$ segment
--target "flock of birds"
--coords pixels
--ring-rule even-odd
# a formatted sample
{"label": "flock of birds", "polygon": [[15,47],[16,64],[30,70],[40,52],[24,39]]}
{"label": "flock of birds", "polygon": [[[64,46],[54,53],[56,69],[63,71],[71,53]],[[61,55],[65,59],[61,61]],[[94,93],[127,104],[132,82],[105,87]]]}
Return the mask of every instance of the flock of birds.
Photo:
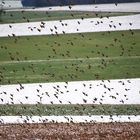
{"label": "flock of birds", "polygon": [[[24,85],[20,83],[19,82],[19,86],[13,86],[10,91],[6,91],[6,89],[0,93],[2,97],[6,95],[6,99],[0,98],[2,104],[3,102],[9,104],[15,104],[16,100],[13,97],[19,94],[24,95],[26,96],[19,97],[18,102],[19,100],[20,104],[24,104],[29,100],[33,100],[33,102],[31,103],[41,104],[43,103],[44,105],[44,101],[42,103],[42,99],[44,100],[44,98],[46,99],[45,103],[52,104],[73,104],[73,101],[71,98],[70,100],[65,96],[70,96],[70,94],[75,94],[75,98],[77,93],[80,97],[78,98],[84,100],[82,101],[80,100],[74,101],[77,104],[81,104],[79,103],[85,104],[89,104],[90,101],[87,99],[90,97],[92,101],[93,104],[98,104],[102,105],[104,100],[106,100],[106,96],[108,95],[114,102],[119,99],[120,104],[125,104],[125,100],[126,101],[130,100],[128,98],[127,92],[131,90],[131,89],[126,87],[129,85],[130,86],[131,85],[131,81],[129,80],[123,81],[125,80],[119,80],[117,81],[120,86],[123,87],[124,87],[124,91],[122,91],[126,93],[120,93],[121,92],[116,90],[113,85],[111,87],[111,81],[109,80],[103,80],[96,83],[92,83],[92,81],[90,84],[85,82],[81,82],[77,83],[77,87],[72,85],[74,83],[69,83],[69,82],[54,84],[55,85],[49,84],[46,85],[42,84],[37,85],[39,84],[34,85],[35,90],[34,92],[34,96],[37,96],[37,99],[35,99],[25,92],[30,89],[27,89],[28,85]],[[100,96],[92,93],[96,92],[94,91],[95,87],[98,87],[98,91],[100,88],[101,90],[104,89],[104,90]],[[16,94],[10,92],[14,92],[13,88],[16,88]],[[90,93],[86,93],[87,89]],[[9,98],[8,102],[4,102]],[[120,94],[123,96],[120,99]],[[48,100],[49,97],[52,100]],[[27,99],[25,100],[23,100],[23,98]],[[53,99],[55,99],[54,103],[53,100]],[[115,94],[114,92],[115,90],[116,92]],[[80,90],[81,88],[82,90],[82,91]],[[113,94],[109,94],[112,93],[113,92]],[[93,96],[90,95],[93,94]]]}
{"label": "flock of birds", "polygon": [[[107,55],[99,51],[95,52],[100,56],[103,57],[100,68],[104,69],[105,68],[107,67],[107,61],[106,61],[108,57]],[[12,61],[20,61],[20,55],[17,49],[16,54],[16,55],[9,52],[8,53],[11,60]],[[58,88],[60,88],[58,84],[55,88],[55,86],[53,87],[56,91],[56,94],[53,95],[60,101],[59,102],[63,104],[61,100],[59,100],[59,96],[58,96],[60,91],[62,95],[64,93]],[[32,31],[35,29],[37,29],[40,33],[42,28],[45,28],[45,23],[42,21],[41,20],[40,28],[34,27],[35,28],[29,27],[27,28]],[[2,85],[4,77],[4,76],[2,71],[6,70],[6,68],[0,66],[1,67],[0,74],[0,82]],[[82,72],[83,74],[87,71],[83,69],[81,69],[76,65],[72,63],[72,66],[75,67],[75,70],[78,71]],[[15,89],[20,93],[24,88],[23,84],[18,81],[16,82],[19,84],[19,88]],[[58,37],[60,35],[57,33],[58,27],[54,25],[54,29],[49,28],[52,33],[55,29],[55,33]],[[113,89],[108,87],[104,84],[104,80],[102,80],[102,84],[104,87],[106,91],[107,89],[110,93]],[[120,48],[122,52],[121,51],[120,57],[124,55],[125,51],[126,51],[124,47],[121,44]],[[131,55],[131,50],[133,50],[133,46],[137,43],[133,42],[132,41],[132,45],[131,49],[127,50],[129,55],[130,57]],[[102,104],[102,100],[104,97],[104,95],[102,95],[102,99],[94,98],[93,103],[96,103],[97,100],[100,100],[100,104]],[[115,43],[120,42],[119,38],[114,38],[114,44],[109,44],[114,47]],[[70,52],[68,51],[67,50],[66,54],[60,54],[64,57],[66,56],[70,57]],[[116,26],[112,24],[110,24],[114,22],[112,20],[111,22],[109,25],[110,28],[116,28]],[[0,45],[0,49],[4,49],[8,51],[8,48],[5,46]],[[71,118],[63,117],[69,121],[67,122],[73,122],[73,119]],[[16,37],[15,33],[14,35],[13,33],[13,37],[15,37],[15,44],[20,37]],[[42,88],[42,86],[43,85],[39,84],[39,88],[35,90],[40,93],[40,88]],[[62,26],[68,26],[67,23],[63,23],[61,19],[60,21]],[[10,94],[11,101],[14,105],[13,96],[14,95]],[[109,97],[112,98],[116,99],[116,96],[118,96],[118,93],[115,94],[117,95],[113,95]],[[82,93],[86,98],[88,97],[88,93],[84,92]],[[57,52],[53,47],[52,50],[55,56],[57,53]],[[32,64],[30,67],[35,74],[34,66]],[[118,82],[125,86],[125,83],[121,80]],[[27,17],[22,17],[28,22],[30,22],[30,19],[25,18]],[[82,33],[80,33],[80,37],[81,35],[84,40],[85,36],[83,33]],[[78,75],[69,75],[71,78],[72,79]],[[31,119],[28,117],[26,117],[25,122],[27,122]],[[72,40],[70,40],[69,45],[70,43],[73,47],[74,44]],[[83,98],[83,103],[86,104],[87,102],[87,100]],[[99,79],[99,75],[97,74],[95,74],[96,79]],[[125,104],[124,100],[120,100],[120,103]],[[61,45],[60,42],[54,42],[55,44],[60,45]],[[89,63],[88,68],[89,69],[93,68],[92,67]],[[129,89],[125,87],[125,91],[129,91],[131,89]],[[131,29],[130,32],[133,36],[134,34],[134,33]],[[26,69],[24,66],[21,70],[26,71]],[[79,21],[76,23],[80,25],[82,21]],[[68,89],[67,88],[68,82],[66,82],[65,88]],[[50,96],[47,91],[45,94],[49,97]],[[96,17],[99,17],[98,13],[95,13]],[[12,24],[9,24],[9,28],[12,28]],[[98,25],[103,21],[95,23]],[[0,99],[2,103],[4,101],[1,97]],[[112,60],[110,60],[111,62],[115,64],[116,63]],[[52,77],[55,77],[55,74],[51,74]],[[13,82],[9,80],[8,83],[10,84]],[[40,99],[41,102],[41,97],[38,93],[38,96]],[[49,56],[49,59],[53,58],[53,56]],[[85,82],[83,85],[85,87],[87,86]],[[134,23],[129,23],[130,26],[134,25],[132,24]],[[25,55],[25,60],[29,60],[28,59]],[[82,61],[84,60],[79,60],[80,63],[84,62]],[[126,82],[131,83],[130,79]],[[0,94],[8,94],[5,92],[1,93]],[[72,6],[69,6],[69,9],[72,9]],[[122,24],[120,21],[119,26],[123,25]],[[124,35],[122,32],[121,34],[122,38]],[[89,88],[93,89],[91,84]],[[13,72],[16,73],[16,71],[14,68]],[[126,93],[125,96],[127,100],[128,100]],[[25,97],[28,101],[28,96],[26,96]],[[65,69],[68,69],[67,65],[66,67],[65,65]],[[43,122],[46,122],[48,120],[43,120]],[[74,17],[74,14],[71,14],[72,17]],[[84,17],[81,17],[82,20],[84,20]],[[35,44],[35,46],[38,46],[38,44]],[[101,115],[101,118],[103,118],[103,115]],[[110,118],[112,118],[112,115],[110,115]],[[101,19],[104,17],[100,16]],[[24,11],[20,11],[23,13],[24,13]],[[10,16],[12,17],[13,15],[11,14]],[[86,59],[90,58],[88,57],[88,55]],[[70,91],[66,90],[66,92],[68,92]],[[40,102],[39,102],[36,104],[40,104]],[[53,101],[50,103],[53,104]],[[115,5],[117,6],[117,2]],[[64,34],[65,34],[64,30],[63,33]],[[108,49],[107,45],[106,48],[107,49]],[[108,33],[110,34],[109,30]],[[45,13],[48,14],[48,12]],[[109,16],[106,17],[109,18]],[[98,45],[95,46],[98,47]],[[91,52],[94,53],[94,52],[95,51]],[[128,73],[127,73],[128,75],[130,74]],[[60,77],[63,78],[63,77],[64,76]],[[110,82],[110,80],[107,81]],[[68,103],[71,104],[71,102]],[[129,119],[131,119],[130,116]],[[53,119],[52,122],[54,122]],[[75,91],[77,90],[76,88]],[[4,11],[3,13],[5,13]],[[90,38],[89,40],[91,40]],[[4,2],[3,3],[4,5]]]}

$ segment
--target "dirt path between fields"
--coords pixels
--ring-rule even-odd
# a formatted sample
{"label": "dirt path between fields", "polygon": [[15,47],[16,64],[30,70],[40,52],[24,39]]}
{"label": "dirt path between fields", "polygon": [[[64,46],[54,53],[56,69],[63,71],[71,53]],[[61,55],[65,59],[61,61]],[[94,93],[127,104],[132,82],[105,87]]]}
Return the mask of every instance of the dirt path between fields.
{"label": "dirt path between fields", "polygon": [[0,125],[0,140],[107,140],[113,140],[111,139],[118,140],[139,140],[140,138],[140,123],[110,123],[82,124],[71,124],[73,123],[68,124],[58,123],[60,124],[54,123],[56,124],[48,123],[46,124],[33,124],[5,125]]}

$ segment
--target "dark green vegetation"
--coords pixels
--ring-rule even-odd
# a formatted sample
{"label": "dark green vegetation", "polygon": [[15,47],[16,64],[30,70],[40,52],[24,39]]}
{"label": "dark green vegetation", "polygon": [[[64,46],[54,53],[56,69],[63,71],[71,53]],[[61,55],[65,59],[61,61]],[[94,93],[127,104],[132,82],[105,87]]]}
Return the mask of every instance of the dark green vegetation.
{"label": "dark green vegetation", "polygon": [[3,11],[1,15],[1,18],[0,23],[10,23],[25,22],[42,21],[57,20],[70,19],[83,18],[87,18],[102,17],[119,16],[124,15],[128,15],[133,14],[135,13],[109,13],[111,12],[106,13],[102,13],[86,12],[80,12],[76,11],[78,12],[68,11],[57,11],[53,12],[45,11],[33,11],[35,12],[29,11]]}
{"label": "dark green vegetation", "polygon": [[132,78],[136,78],[140,77],[140,30],[135,31],[108,32],[94,33],[71,34],[55,36],[38,36],[22,37],[0,38],[0,84],[16,83],[20,82],[24,83],[41,82],[66,81],[90,80],[101,79],[111,79]]}
{"label": "dark green vegetation", "polygon": [[5,115],[140,115],[140,105],[41,105],[37,104],[39,105],[0,105],[0,116]]}
{"label": "dark green vegetation", "polygon": [[0,9],[0,24],[2,21],[3,10],[1,9]]}

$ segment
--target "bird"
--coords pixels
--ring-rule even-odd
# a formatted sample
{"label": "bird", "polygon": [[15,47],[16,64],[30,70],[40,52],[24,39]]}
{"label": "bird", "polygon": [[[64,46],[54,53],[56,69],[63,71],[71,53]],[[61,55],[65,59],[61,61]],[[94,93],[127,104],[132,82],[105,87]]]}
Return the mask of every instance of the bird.
{"label": "bird", "polygon": [[68,6],[70,10],[71,8],[72,10],[72,6],[71,5]]}
{"label": "bird", "polygon": [[10,28],[12,28],[12,25],[9,25]]}

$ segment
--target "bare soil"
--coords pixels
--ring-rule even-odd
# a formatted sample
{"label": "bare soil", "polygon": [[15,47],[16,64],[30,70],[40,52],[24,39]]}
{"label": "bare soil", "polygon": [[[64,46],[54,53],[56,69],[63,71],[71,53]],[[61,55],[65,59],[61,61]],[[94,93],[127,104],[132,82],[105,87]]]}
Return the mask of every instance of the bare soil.
{"label": "bare soil", "polygon": [[140,140],[140,123],[83,123],[79,124],[69,123],[46,123],[42,124],[20,124],[4,125],[0,125],[0,140]]}

